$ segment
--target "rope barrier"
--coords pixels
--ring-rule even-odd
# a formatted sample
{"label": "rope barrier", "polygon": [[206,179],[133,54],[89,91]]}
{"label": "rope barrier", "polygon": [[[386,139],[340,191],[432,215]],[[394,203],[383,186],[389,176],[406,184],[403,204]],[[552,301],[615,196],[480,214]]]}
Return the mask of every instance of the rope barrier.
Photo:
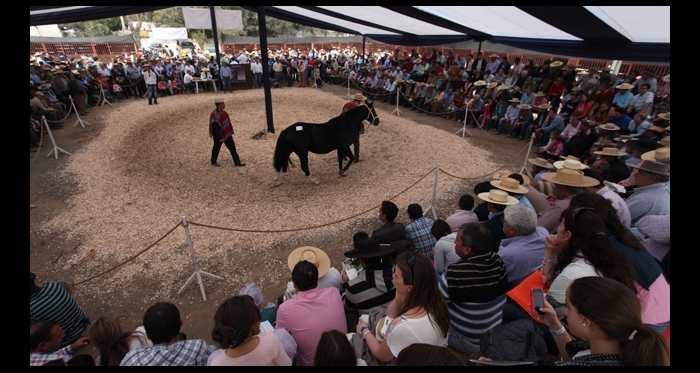
{"label": "rope barrier", "polygon": [[[248,233],[280,233],[300,231],[314,229],[336,224],[345,221],[352,219],[377,209],[382,204],[379,204],[357,214],[335,221],[315,226],[291,229],[277,230],[252,230],[240,229],[221,227],[203,224],[190,221],[188,223],[192,225],[200,226],[209,228]],[[434,171],[435,167],[415,182],[405,189],[392,197],[388,200],[393,200],[413,187]]]}
{"label": "rope barrier", "polygon": [[44,131],[43,126],[40,121],[39,129],[40,133],[40,138],[38,142],[38,148],[34,157],[30,162],[30,165],[36,160],[41,151],[41,147],[43,143],[43,137]]}
{"label": "rope barrier", "polygon": [[[500,171],[506,168],[508,166],[503,166],[489,173],[480,176],[467,178],[468,177],[460,177],[452,174],[446,171],[441,168],[440,171],[451,177],[463,180],[478,180],[492,175],[496,172]],[[515,160],[515,158],[523,152],[528,146],[529,145],[526,145],[519,151],[512,156],[511,159]]]}
{"label": "rope barrier", "polygon": [[84,283],[101,276],[118,268],[133,260],[147,251],[153,247],[174,231],[177,227],[183,225],[179,221],[176,225],[160,238],[152,244],[147,247],[132,257],[113,267],[94,276],[88,278],[84,280],[74,283],[74,286],[76,286]]}

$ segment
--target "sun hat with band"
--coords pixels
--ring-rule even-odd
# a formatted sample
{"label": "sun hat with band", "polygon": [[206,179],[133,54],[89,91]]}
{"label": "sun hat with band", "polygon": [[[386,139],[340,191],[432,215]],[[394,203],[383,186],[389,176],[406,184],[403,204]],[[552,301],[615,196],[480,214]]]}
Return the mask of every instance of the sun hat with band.
{"label": "sun hat with band", "polygon": [[631,148],[645,153],[651,151],[655,150],[662,146],[657,141],[647,138],[636,138],[638,139],[633,139],[626,142],[626,145]]}
{"label": "sun hat with band", "polygon": [[575,157],[571,156],[567,156],[567,158],[563,160],[554,162],[553,166],[558,169],[565,168],[577,170],[582,170],[590,167],[582,163]]}
{"label": "sun hat with band", "polygon": [[612,131],[616,131],[620,129],[620,127],[613,123],[608,123],[597,126],[597,127],[602,130]]}
{"label": "sun hat with band", "polygon": [[616,157],[623,156],[627,154],[626,152],[622,152],[618,149],[614,147],[605,147],[600,151],[595,151],[591,153],[595,155],[609,156]]}
{"label": "sun hat with band", "polygon": [[670,165],[656,161],[644,160],[646,161],[641,162],[637,164],[626,163],[627,166],[638,169],[639,172],[643,172],[652,174],[657,175],[666,176],[670,176]]}
{"label": "sun hat with band", "polygon": [[502,205],[514,205],[519,203],[519,200],[511,196],[506,192],[502,190],[498,189],[493,189],[488,192],[480,193],[479,192],[478,196],[481,200],[492,203]]}
{"label": "sun hat with band", "polygon": [[521,176],[523,179],[523,183],[526,184],[530,184],[531,180],[528,176],[522,173],[512,171],[508,170],[501,170],[493,174],[493,179],[502,179],[508,177],[513,174],[517,174]]}
{"label": "sun hat with band", "polygon": [[518,194],[523,194],[528,193],[528,189],[520,184],[517,180],[509,177],[504,178],[490,181],[490,184],[499,189],[505,191],[509,193]]}
{"label": "sun hat with band", "polygon": [[343,255],[349,258],[366,258],[383,256],[391,253],[395,251],[395,248],[390,246],[381,246],[379,241],[375,239],[370,238],[366,238],[357,242],[357,248],[346,252]]}
{"label": "sun hat with band", "polygon": [[354,100],[358,100],[363,101],[367,99],[368,98],[360,93],[355,93],[351,98]]}
{"label": "sun hat with band", "polygon": [[633,88],[635,87],[631,84],[627,83],[623,83],[621,84],[614,87],[614,88],[622,90],[628,90]]}
{"label": "sun hat with band", "polygon": [[528,159],[528,162],[532,164],[541,168],[550,169],[554,168],[554,166],[545,159],[540,157],[536,157],[538,158],[532,158]]}
{"label": "sun hat with band", "polygon": [[647,161],[647,160],[652,161],[656,161],[660,159],[663,159],[670,158],[670,147],[664,147],[666,146],[650,151],[646,152],[641,155],[641,159]]}
{"label": "sun hat with band", "polygon": [[329,257],[325,252],[318,248],[310,246],[304,246],[295,249],[288,255],[288,266],[291,272],[298,262],[305,260],[315,265],[318,270],[318,276],[319,278],[326,274],[330,268],[330,261]]}
{"label": "sun hat with band", "polygon": [[549,172],[542,175],[542,179],[549,182],[560,185],[576,187],[590,187],[599,185],[598,180],[584,175],[582,171],[565,168],[561,168],[555,172]]}

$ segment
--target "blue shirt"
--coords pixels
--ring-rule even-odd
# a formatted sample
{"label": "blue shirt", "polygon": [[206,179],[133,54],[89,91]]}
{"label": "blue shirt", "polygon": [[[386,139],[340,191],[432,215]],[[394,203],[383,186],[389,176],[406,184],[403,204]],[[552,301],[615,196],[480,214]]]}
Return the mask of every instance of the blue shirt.
{"label": "blue shirt", "polygon": [[612,104],[625,109],[630,105],[634,96],[629,90],[623,94],[619,93],[618,91],[614,97]]}
{"label": "blue shirt", "polygon": [[632,220],[631,224],[634,228],[638,221],[643,217],[649,215],[663,215],[670,214],[670,190],[666,183],[655,183],[650,185],[642,187],[637,187],[632,195],[625,200],[630,212],[630,216]]}
{"label": "blue shirt", "polygon": [[629,127],[629,123],[633,120],[632,119],[629,115],[625,114],[623,114],[619,119],[614,115],[609,119],[609,123],[613,123],[617,125],[621,129],[626,129]]}
{"label": "blue shirt", "polygon": [[415,220],[406,226],[406,239],[411,241],[418,250],[424,255],[429,258],[431,258],[431,250],[435,247],[436,240],[431,233],[433,223],[432,219],[425,217],[420,217],[419,219]]}
{"label": "blue shirt", "polygon": [[544,243],[545,239],[549,233],[543,226],[537,226],[534,232],[525,236],[518,236],[502,239],[498,254],[504,262],[510,288],[513,288],[519,284],[536,270],[540,268],[545,249]]}
{"label": "blue shirt", "polygon": [[444,101],[445,105],[449,105],[454,98],[455,97],[455,93],[454,92],[452,93],[445,93],[445,97]]}

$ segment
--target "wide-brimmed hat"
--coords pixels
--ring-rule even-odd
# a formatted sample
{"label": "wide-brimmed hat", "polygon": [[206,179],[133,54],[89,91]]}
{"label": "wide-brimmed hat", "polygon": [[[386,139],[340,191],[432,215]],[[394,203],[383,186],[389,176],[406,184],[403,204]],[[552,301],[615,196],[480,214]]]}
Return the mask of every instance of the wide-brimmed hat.
{"label": "wide-brimmed hat", "polygon": [[498,58],[500,56],[498,54],[494,53],[488,56],[490,57],[494,57]]}
{"label": "wide-brimmed hat", "polygon": [[558,67],[563,65],[563,62],[561,61],[555,61],[550,64],[550,67]]}
{"label": "wide-brimmed hat", "polygon": [[536,107],[543,110],[549,110],[553,107],[549,104],[541,104]]}
{"label": "wide-brimmed hat", "polygon": [[641,159],[644,160],[656,161],[660,159],[670,158],[670,147],[668,147],[664,146],[655,150],[649,151],[641,155]]}
{"label": "wide-brimmed hat", "polygon": [[399,78],[400,79],[396,79],[395,81],[397,84],[400,83],[404,83],[404,80]]}
{"label": "wide-brimmed hat", "polygon": [[523,186],[515,179],[508,177],[503,177],[505,178],[490,181],[491,185],[497,188],[505,191],[511,193],[520,194],[524,194],[528,192],[528,189]]}
{"label": "wide-brimmed hat", "polygon": [[620,135],[620,136],[613,138],[613,141],[626,143],[629,139],[630,140],[634,138],[630,135]]}
{"label": "wide-brimmed hat", "polygon": [[647,130],[648,131],[655,132],[660,134],[664,132],[666,129],[663,128],[655,125],[651,125]]}
{"label": "wide-brimmed hat", "polygon": [[562,168],[554,172],[549,172],[545,173],[541,176],[543,180],[551,182],[555,184],[577,187],[590,187],[600,185],[599,181],[591,177],[585,176],[581,170],[577,170],[566,168]]}
{"label": "wide-brimmed hat", "polygon": [[473,85],[478,86],[482,86],[487,85],[486,81],[482,80],[479,80],[473,83],[475,84]]}
{"label": "wide-brimmed hat", "polygon": [[530,105],[526,104],[522,104],[518,105],[519,108],[525,110],[530,110],[532,107]]}
{"label": "wide-brimmed hat", "polygon": [[627,83],[623,83],[614,87],[617,89],[627,90],[635,87],[631,84]]}
{"label": "wide-brimmed hat", "polygon": [[538,158],[532,158],[528,159],[528,162],[532,164],[541,168],[550,169],[554,168],[554,166],[545,159],[540,157],[536,157]]}
{"label": "wide-brimmed hat", "polygon": [[670,83],[670,74],[666,75],[662,78],[663,83],[664,82]]}
{"label": "wide-brimmed hat", "polygon": [[318,276],[319,278],[326,274],[330,268],[330,258],[324,251],[318,248],[310,246],[305,246],[294,249],[288,256],[288,266],[290,270],[293,270],[295,266],[298,262],[306,260],[315,265],[318,270]]}
{"label": "wide-brimmed hat", "polygon": [[519,103],[520,101],[520,99],[516,97],[513,97],[515,98],[511,98],[511,99],[507,101],[510,102]]}
{"label": "wide-brimmed hat", "polygon": [[38,86],[40,87],[37,87],[41,90],[46,90],[50,88],[51,88],[51,84],[49,83],[45,83]]}
{"label": "wide-brimmed hat", "polygon": [[369,238],[360,240],[357,244],[357,248],[351,250],[344,253],[344,256],[351,258],[362,258],[377,257],[385,255],[394,252],[395,248],[388,246],[381,246],[379,241],[375,239]]}
{"label": "wide-brimmed hat", "polygon": [[545,95],[546,94],[542,91],[538,91],[535,95],[537,97],[544,97]]}
{"label": "wide-brimmed hat", "polygon": [[607,72],[611,72],[612,70],[612,69],[606,66],[607,67],[604,67],[599,71],[603,72],[603,71]]}
{"label": "wide-brimmed hat", "polygon": [[670,147],[670,137],[664,137],[658,142],[662,145],[666,147]]}
{"label": "wide-brimmed hat", "polygon": [[365,96],[360,93],[355,93],[351,98],[354,100],[360,100],[362,101],[367,100],[367,97]]}
{"label": "wide-brimmed hat", "polygon": [[590,167],[582,163],[575,157],[571,156],[567,156],[567,158],[563,160],[554,162],[554,167],[558,169],[565,168],[577,170],[582,170]]}
{"label": "wide-brimmed hat", "polygon": [[665,112],[667,113],[661,113],[657,114],[657,117],[664,120],[669,121],[670,121],[670,112]]}
{"label": "wide-brimmed hat", "polygon": [[670,176],[670,165],[656,161],[645,160],[636,164],[626,163],[627,166],[638,169],[639,171],[663,176]]}
{"label": "wide-brimmed hat", "polygon": [[523,184],[530,184],[531,181],[529,177],[523,173],[515,172],[508,170],[501,170],[493,174],[493,179],[502,179],[508,177],[513,174],[517,174],[521,176],[523,179]]}
{"label": "wide-brimmed hat", "polygon": [[607,123],[605,124],[599,125],[598,128],[602,130],[612,131],[616,131],[620,129],[620,127],[613,123]]}
{"label": "wide-brimmed hat", "polygon": [[619,151],[617,148],[613,147],[605,147],[600,151],[595,151],[591,154],[598,155],[611,156],[615,157],[622,156],[626,155],[627,153]]}
{"label": "wide-brimmed hat", "polygon": [[657,149],[661,146],[657,141],[647,138],[636,138],[638,139],[633,139],[626,142],[626,145],[631,148],[637,150],[644,152],[649,152]]}
{"label": "wide-brimmed hat", "polygon": [[615,147],[616,145],[616,143],[612,141],[605,139],[601,140],[598,140],[600,141],[594,143],[593,145],[597,146],[606,147]]}
{"label": "wide-brimmed hat", "polygon": [[202,68],[201,71],[204,72],[208,72],[211,71],[207,68]]}
{"label": "wide-brimmed hat", "polygon": [[215,104],[218,104],[225,103],[224,99],[222,98],[216,98],[215,100]]}
{"label": "wide-brimmed hat", "polygon": [[492,203],[502,205],[514,205],[519,203],[519,200],[511,196],[506,192],[502,190],[498,189],[493,189],[488,192],[480,193],[479,192],[478,196],[481,200]]}
{"label": "wide-brimmed hat", "polygon": [[499,85],[495,88],[499,91],[505,89],[509,88],[508,87],[507,85],[503,84]]}

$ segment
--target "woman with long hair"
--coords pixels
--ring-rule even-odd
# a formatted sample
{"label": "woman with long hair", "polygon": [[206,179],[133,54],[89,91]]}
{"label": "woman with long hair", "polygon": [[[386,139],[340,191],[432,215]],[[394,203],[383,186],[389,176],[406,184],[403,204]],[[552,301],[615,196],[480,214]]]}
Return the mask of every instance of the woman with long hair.
{"label": "woman with long hair", "polygon": [[396,296],[393,302],[387,307],[386,316],[392,319],[387,329],[385,338],[378,339],[361,318],[355,331],[364,338],[373,357],[382,362],[392,362],[404,348],[415,343],[424,343],[441,346],[447,346],[447,334],[450,324],[450,318],[447,307],[440,293],[434,269],[427,257],[415,250],[405,252],[399,255],[396,260],[394,278],[396,286]]}
{"label": "woman with long hair", "polygon": [[[549,328],[555,339],[564,360],[554,364],[569,366],[670,366],[670,347],[663,335],[653,328],[642,323],[640,303],[636,296],[628,287],[613,279],[602,277],[583,277],[573,281],[566,291],[566,312],[569,329],[568,333],[561,323],[557,314],[547,301],[541,310],[545,315],[539,318]],[[573,335],[585,341],[575,340]]]}
{"label": "woman with long hair", "polygon": [[214,319],[215,325],[212,331],[212,339],[220,345],[222,353],[211,354],[206,365],[217,366],[244,366],[248,365],[265,366],[291,366],[291,361],[285,352],[282,342],[274,333],[270,332],[260,334],[260,311],[253,298],[247,295],[230,297],[217,309]]}
{"label": "woman with long hair", "polygon": [[605,235],[613,242],[613,247],[623,253],[631,263],[635,274],[637,295],[641,303],[642,309],[642,318],[644,323],[656,329],[660,332],[664,332],[670,321],[670,286],[663,275],[662,268],[650,252],[645,249],[643,242],[622,223],[611,201],[596,193],[578,193],[571,201],[570,208],[586,207],[594,209],[603,220],[605,224]]}
{"label": "woman with long hair", "polygon": [[146,336],[144,331],[138,329],[132,332],[124,331],[117,320],[107,317],[101,317],[90,325],[88,332],[88,336],[91,345],[98,349],[99,353],[95,360],[95,366],[119,366],[126,353],[133,349],[152,346],[151,342]]}
{"label": "woman with long hair", "polygon": [[323,332],[319,340],[314,359],[314,366],[368,366],[365,361],[357,358],[353,346],[348,339],[346,334],[336,329]]}

